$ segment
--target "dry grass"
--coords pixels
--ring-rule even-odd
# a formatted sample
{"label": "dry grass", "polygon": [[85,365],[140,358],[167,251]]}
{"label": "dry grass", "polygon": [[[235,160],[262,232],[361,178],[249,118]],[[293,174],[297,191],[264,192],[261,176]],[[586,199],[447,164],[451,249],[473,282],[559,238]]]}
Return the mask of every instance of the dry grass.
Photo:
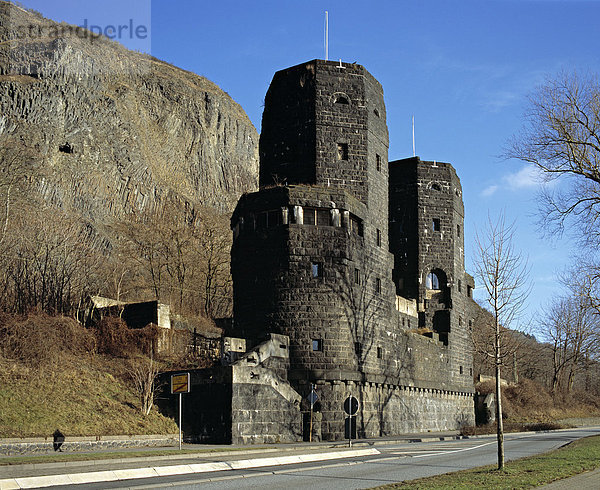
{"label": "dry grass", "polygon": [[67,436],[82,436],[132,434],[160,434],[177,432],[177,427],[173,420],[166,418],[154,410],[147,416],[143,416],[140,409],[140,401],[136,395],[129,374],[129,359],[95,353],[97,338],[70,318],[32,315],[28,317],[10,321],[10,317],[3,317],[0,321],[0,343],[3,347],[0,357],[0,437],[39,437],[50,436],[57,429]]}
{"label": "dry grass", "polygon": [[177,427],[173,421],[152,410],[148,416],[143,416],[140,410],[140,403],[127,380],[124,361],[100,356],[75,357],[68,355],[56,366],[33,369],[13,363],[7,370],[5,362],[0,367],[0,437],[35,437],[50,436],[57,429],[69,436],[117,435],[122,434],[160,434],[177,432]]}
{"label": "dry grass", "polygon": [[[517,384],[502,387],[502,400],[504,427],[505,432],[533,431],[550,430],[569,427],[560,420],[576,418],[587,418],[600,416],[600,399],[587,393],[572,393],[568,396],[553,396],[542,386],[528,379],[524,379]],[[485,426],[471,427],[465,427],[460,430],[462,434],[469,435],[492,434],[496,432],[496,423]],[[480,393],[493,393],[495,389],[494,382],[487,381],[477,385],[476,389]]]}

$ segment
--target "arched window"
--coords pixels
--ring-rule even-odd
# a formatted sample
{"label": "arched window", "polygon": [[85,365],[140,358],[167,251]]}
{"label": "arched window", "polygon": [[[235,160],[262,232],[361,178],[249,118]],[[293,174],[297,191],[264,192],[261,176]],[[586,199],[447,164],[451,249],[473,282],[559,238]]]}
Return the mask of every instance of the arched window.
{"label": "arched window", "polygon": [[350,105],[350,99],[346,94],[342,93],[338,93],[334,94],[333,100],[335,104]]}
{"label": "arched window", "polygon": [[441,191],[441,186],[437,183],[433,183],[431,186],[432,189],[436,191]]}
{"label": "arched window", "polygon": [[442,269],[436,268],[432,268],[426,277],[426,287],[428,290],[439,291],[446,291],[448,287],[448,281],[446,273]]}
{"label": "arched window", "polygon": [[438,276],[435,272],[431,272],[427,275],[426,280],[426,288],[430,290],[440,290],[440,280]]}

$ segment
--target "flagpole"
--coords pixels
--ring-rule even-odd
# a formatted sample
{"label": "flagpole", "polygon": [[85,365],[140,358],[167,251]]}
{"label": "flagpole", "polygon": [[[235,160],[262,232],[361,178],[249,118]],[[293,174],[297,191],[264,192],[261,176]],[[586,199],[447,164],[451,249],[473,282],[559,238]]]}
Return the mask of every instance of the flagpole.
{"label": "flagpole", "polygon": [[413,157],[417,156],[416,155],[415,146],[415,138],[414,119],[414,114],[412,117],[412,139],[413,153]]}
{"label": "flagpole", "polygon": [[328,11],[325,11],[325,59],[327,62],[328,58]]}

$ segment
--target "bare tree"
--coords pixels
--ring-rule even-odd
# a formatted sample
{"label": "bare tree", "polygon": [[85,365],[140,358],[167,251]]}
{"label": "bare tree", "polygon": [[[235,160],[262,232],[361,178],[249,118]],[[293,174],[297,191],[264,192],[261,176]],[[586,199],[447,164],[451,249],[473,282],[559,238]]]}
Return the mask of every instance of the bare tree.
{"label": "bare tree", "polygon": [[556,231],[562,231],[566,219],[573,218],[582,226],[583,237],[592,237],[597,242],[600,217],[600,84],[595,76],[581,76],[564,72],[549,80],[531,95],[525,115],[526,123],[521,132],[511,140],[505,156],[531,163],[549,180],[560,179],[559,184],[564,184],[555,190],[547,189],[543,192],[540,211],[545,225],[557,225]]}
{"label": "bare tree", "polygon": [[573,264],[567,271],[560,276],[560,281],[565,287],[569,291],[580,300],[582,305],[592,309],[596,314],[600,315],[600,267],[596,253],[588,249],[585,253],[581,254],[574,259]]}
{"label": "bare tree", "polygon": [[[576,344],[583,339],[576,332],[595,319],[589,309],[600,315],[600,267],[598,257],[589,251],[596,251],[600,236],[600,83],[596,75],[561,72],[547,81],[530,95],[523,128],[510,143],[505,155],[533,164],[548,181],[556,181],[554,186],[549,186],[542,190],[539,210],[545,232],[561,233],[568,222],[583,246],[584,257],[577,259],[565,282],[569,291],[568,296],[552,306],[545,322],[546,338],[550,343],[554,352],[554,371],[552,383],[553,391],[557,391],[561,383],[566,383],[567,392],[572,386],[574,377],[572,356],[578,357]],[[570,373],[568,381],[561,380],[563,370]]]}
{"label": "bare tree", "polygon": [[115,254],[120,255],[120,263],[129,264],[124,270],[137,271],[137,276],[127,272],[128,279],[118,276],[114,290],[136,290],[142,295],[149,295],[158,300],[167,301],[182,314],[202,314],[209,317],[225,316],[230,312],[232,300],[230,263],[231,234],[228,217],[207,209],[183,209],[180,205],[166,204],[162,208],[131,217],[115,225],[115,229],[122,239]]}
{"label": "bare tree", "polygon": [[588,357],[595,346],[598,330],[598,322],[596,316],[592,314],[590,309],[583,304],[578,296],[569,296],[555,301],[549,308],[546,317],[542,322],[544,336],[551,346],[553,355],[553,367],[552,390],[555,394],[561,387],[569,393],[572,389],[575,375],[583,365],[584,359]]}
{"label": "bare tree", "polygon": [[509,328],[512,322],[519,317],[530,290],[528,279],[529,272],[526,259],[514,248],[514,224],[506,225],[504,215],[501,215],[497,221],[488,220],[488,225],[485,231],[476,235],[476,254],[475,269],[478,280],[485,290],[486,294],[485,302],[489,307],[493,318],[494,336],[494,359],[496,387],[496,409],[498,452],[498,469],[504,469],[504,441],[501,399],[501,367],[505,356],[502,343],[502,328]]}
{"label": "bare tree", "polygon": [[[474,307],[473,322],[475,326],[473,331],[474,365],[476,374],[494,374],[496,361],[495,342],[496,334],[495,317],[488,310],[477,305]],[[501,364],[510,368],[514,382],[518,382],[519,376],[517,366],[522,366],[526,369],[530,368],[529,363],[537,353],[532,353],[528,334],[522,331],[510,329],[500,325],[499,333],[501,347]],[[525,328],[521,324],[519,328]]]}
{"label": "bare tree", "polygon": [[541,321],[541,325],[544,337],[551,347],[553,355],[553,369],[552,388],[553,392],[563,391],[570,392],[573,388],[575,377],[581,371],[590,368],[592,361],[596,360],[600,352],[600,306],[598,286],[599,272],[595,259],[588,255],[578,258],[577,263],[561,276],[561,281],[569,293],[565,296],[554,300],[547,310],[545,318]]}
{"label": "bare tree", "polygon": [[129,370],[129,374],[134,384],[134,388],[140,399],[142,413],[145,415],[149,414],[154,404],[155,387],[155,379],[159,370],[158,364],[154,360],[151,353],[150,358],[142,357],[136,358],[130,361],[131,366]]}
{"label": "bare tree", "polygon": [[203,306],[204,314],[214,318],[231,314],[232,302],[232,282],[230,270],[230,253],[232,241],[228,217],[209,210],[205,208],[202,212],[202,217],[196,225],[198,264],[199,283],[204,299]]}
{"label": "bare tree", "polygon": [[92,246],[85,234],[82,223],[76,218],[63,211],[39,204],[36,209],[20,209],[13,214],[7,232],[1,256],[0,279],[3,289],[0,298],[0,307],[5,311],[24,313],[32,309],[38,309],[53,314],[68,314],[75,313],[82,299],[97,286],[98,279],[97,275],[102,263],[102,257]]}

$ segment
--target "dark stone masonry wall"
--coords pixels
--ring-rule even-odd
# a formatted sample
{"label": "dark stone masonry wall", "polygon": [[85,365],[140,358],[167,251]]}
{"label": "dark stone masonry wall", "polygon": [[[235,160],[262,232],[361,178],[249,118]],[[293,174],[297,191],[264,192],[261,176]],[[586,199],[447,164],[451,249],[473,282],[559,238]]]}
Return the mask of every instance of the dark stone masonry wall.
{"label": "dark stone masonry wall", "polygon": [[[315,83],[315,68],[310,62],[290,69],[277,72],[265,98],[265,107],[262,120],[262,130],[259,143],[260,166],[259,179],[261,188],[280,183],[294,184],[315,182]],[[290,133],[297,135],[292,141],[287,137]]]}
{"label": "dark stone masonry wall", "polygon": [[[417,157],[391,162],[390,192],[391,250],[394,255],[398,288],[399,293],[415,299],[419,314],[419,327],[430,331],[448,346],[449,360],[447,376],[462,389],[472,389],[472,353],[470,304],[473,300],[469,296],[474,280],[464,271],[464,210],[460,181],[452,165],[442,162],[422,161]],[[439,283],[437,288],[429,288],[427,276],[431,273],[435,274]]]}
{"label": "dark stone masonry wall", "polygon": [[[285,380],[279,378],[271,369],[255,366],[243,366],[235,365],[219,369],[231,374],[230,397],[230,411],[222,412],[230,417],[227,422],[229,439],[225,442],[233,444],[241,444],[295,442],[302,439],[302,416],[300,410],[299,396],[289,385]],[[209,442],[220,442],[213,437]]]}
{"label": "dark stone masonry wall", "polygon": [[[388,163],[388,134],[382,86],[360,65],[315,60],[276,73],[266,98],[261,139],[261,191],[243,196],[233,214],[232,272],[234,283],[234,333],[255,345],[272,333],[289,336],[290,367],[286,377],[293,388],[305,399],[314,383],[319,396],[320,432],[325,440],[344,438],[343,401],[351,394],[358,397],[361,405],[357,429],[360,436],[374,437],[409,431],[453,429],[474,421],[471,337],[469,315],[471,277],[464,272],[463,211],[461,183],[451,165],[414,158]],[[265,431],[268,415],[257,414],[257,432]],[[246,387],[238,395],[247,399]]]}
{"label": "dark stone masonry wall", "polygon": [[[290,186],[286,188],[272,189],[247,196],[241,201],[234,215],[234,221],[243,219],[244,227],[237,229],[232,254],[232,272],[234,279],[234,315],[241,335],[263,338],[268,330],[290,336],[291,379],[307,379],[314,370],[324,371],[335,369],[351,372],[369,367],[376,370],[381,369],[382,361],[377,355],[377,349],[384,341],[384,327],[392,313],[393,286],[388,268],[381,267],[380,256],[392,259],[388,252],[374,243],[368,244],[368,227],[365,223],[366,207],[344,191],[317,187]],[[296,207],[323,210],[329,220],[324,224],[287,223],[256,229],[256,215],[266,211],[264,206],[291,215]],[[350,214],[363,222],[361,233],[349,228]],[[313,340],[319,343],[318,349],[313,350]]]}

